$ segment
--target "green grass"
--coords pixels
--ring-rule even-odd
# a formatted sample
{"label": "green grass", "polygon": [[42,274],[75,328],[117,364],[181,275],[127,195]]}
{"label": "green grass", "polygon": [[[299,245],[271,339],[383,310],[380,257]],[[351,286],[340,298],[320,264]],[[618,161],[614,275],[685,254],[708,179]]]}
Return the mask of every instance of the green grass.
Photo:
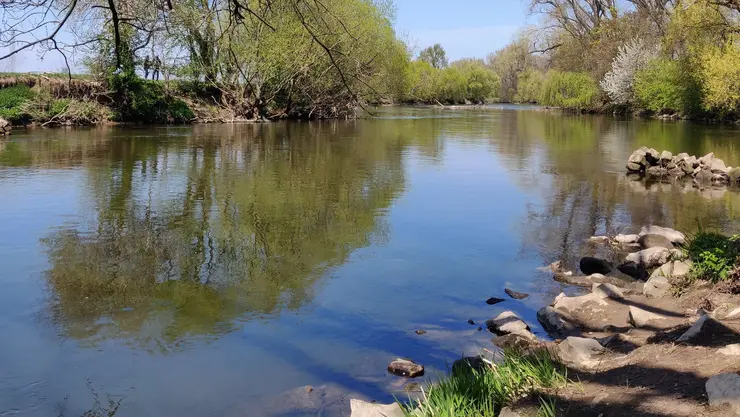
{"label": "green grass", "polygon": [[[404,404],[406,416],[411,417],[496,417],[503,407],[540,390],[563,386],[567,380],[565,369],[553,360],[547,352],[526,355],[513,351],[506,351],[502,362],[479,370],[470,368],[459,369],[435,383],[427,384],[422,390],[421,398],[412,400],[408,404]],[[549,416],[554,414],[554,402],[541,399],[540,415]]]}
{"label": "green grass", "polygon": [[695,235],[690,237],[687,247],[687,252],[693,263],[690,275],[690,280],[700,279],[715,282],[723,281],[727,279],[731,270],[737,265],[740,254],[740,238],[733,236],[729,237],[715,232],[700,231]]}

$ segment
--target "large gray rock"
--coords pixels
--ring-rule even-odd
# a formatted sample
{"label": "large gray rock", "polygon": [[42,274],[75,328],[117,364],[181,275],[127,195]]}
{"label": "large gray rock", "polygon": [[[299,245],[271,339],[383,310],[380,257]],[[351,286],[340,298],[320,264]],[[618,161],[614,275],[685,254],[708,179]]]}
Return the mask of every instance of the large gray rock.
{"label": "large gray rock", "polygon": [[[678,278],[686,276],[690,271],[693,263],[689,260],[674,260],[663,265],[659,268],[652,274],[654,274],[659,271],[660,274],[666,277],[673,277]],[[675,253],[672,253],[673,260],[679,256]]]}
{"label": "large gray rock", "polygon": [[388,404],[380,404],[367,402],[356,399],[350,399],[350,405],[351,413],[350,417],[404,417],[405,415],[398,403]]}
{"label": "large gray rock", "polygon": [[414,378],[418,376],[422,376],[424,373],[424,368],[423,366],[412,361],[407,359],[398,358],[390,362],[387,368],[388,372],[392,373],[392,374],[405,377]]}
{"label": "large gray rock", "polygon": [[709,405],[715,407],[723,405],[729,405],[735,415],[740,415],[740,375],[733,373],[726,373],[713,376],[707,380],[705,387],[707,394]]}
{"label": "large gray rock", "polygon": [[672,153],[666,150],[665,150],[661,153],[660,158],[660,164],[664,166],[673,161],[673,157]]}
{"label": "large gray rock", "polygon": [[710,152],[706,155],[698,159],[699,164],[708,167],[710,167],[715,158],[714,154]]}
{"label": "large gray rock", "polygon": [[717,353],[720,354],[727,356],[740,356],[740,344],[731,344],[723,347],[717,350]]}
{"label": "large gray rock", "polygon": [[[591,293],[585,295],[569,297],[562,293],[557,296],[553,305],[555,309],[571,313],[584,309],[588,305],[594,304],[597,305],[605,305],[609,304],[604,299],[609,297],[604,297],[600,294]],[[604,285],[603,283],[598,285]]]}
{"label": "large gray rock", "polygon": [[669,239],[672,243],[681,245],[685,243],[686,239],[685,235],[683,233],[673,229],[665,227],[651,225],[642,227],[639,235],[642,236],[649,234],[656,234],[661,235]]}
{"label": "large gray rock", "polygon": [[666,319],[666,317],[640,308],[635,306],[629,306],[629,322],[635,327],[639,328],[648,326],[650,322],[664,320]]}
{"label": "large gray rock", "polygon": [[644,267],[649,269],[663,265],[671,260],[672,254],[670,250],[662,247],[654,247],[646,249],[627,255],[626,259],[628,262],[632,262],[643,265]]}
{"label": "large gray rock", "polygon": [[646,249],[654,247],[661,247],[673,250],[674,246],[668,238],[663,235],[657,234],[646,234],[641,236],[640,235],[638,242],[643,249]]}
{"label": "large gray rock", "polygon": [[608,261],[603,259],[592,257],[584,257],[580,259],[579,266],[580,269],[584,274],[589,275],[598,273],[606,275],[610,273],[614,270],[614,266]]}
{"label": "large gray rock", "polygon": [[513,312],[509,311],[505,311],[494,318],[486,321],[486,325],[491,332],[499,335],[512,334],[518,334],[529,338],[536,339],[536,338],[529,330],[529,326]]}
{"label": "large gray rock", "polygon": [[685,332],[675,341],[685,343],[695,341],[701,338],[711,338],[714,330],[722,327],[721,324],[710,315],[703,315]]}
{"label": "large gray rock", "polygon": [[599,363],[598,356],[603,353],[604,348],[597,340],[586,338],[570,336],[558,345],[557,354],[561,361],[567,364],[572,364],[579,368],[588,368]]}
{"label": "large gray rock", "polygon": [[563,311],[557,310],[553,307],[547,306],[538,310],[537,315],[538,320],[547,331],[556,334],[568,334],[577,330],[577,328],[574,323],[574,319],[567,313]]}
{"label": "large gray rock", "polygon": [[719,159],[720,158],[715,158],[712,162],[710,166],[710,170],[714,173],[726,173],[726,168],[727,168],[723,160]]}
{"label": "large gray rock", "polygon": [[669,171],[667,168],[660,166],[651,166],[647,168],[646,173],[648,176],[657,177],[662,178],[660,177],[665,177],[669,175]]}
{"label": "large gray rock", "polygon": [[653,273],[645,284],[643,288],[643,295],[653,298],[661,298],[667,294],[671,287],[671,284],[667,277],[659,270],[654,271]]}
{"label": "large gray rock", "polygon": [[628,160],[626,167],[630,172],[638,172],[643,171],[648,164],[646,158],[644,154],[640,154],[636,152],[631,155]]}

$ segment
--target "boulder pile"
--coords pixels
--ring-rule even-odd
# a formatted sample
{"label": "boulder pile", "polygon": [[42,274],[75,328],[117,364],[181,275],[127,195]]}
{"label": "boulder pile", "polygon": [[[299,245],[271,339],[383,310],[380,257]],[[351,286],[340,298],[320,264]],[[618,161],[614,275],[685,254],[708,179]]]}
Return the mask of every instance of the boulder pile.
{"label": "boulder pile", "polygon": [[639,173],[651,178],[662,179],[673,179],[692,178],[697,185],[740,185],[740,168],[733,168],[725,165],[724,161],[715,157],[713,152],[698,158],[683,152],[675,156],[670,152],[665,150],[661,152],[651,148],[642,147],[631,154],[626,165],[628,171],[632,173]]}
{"label": "boulder pile", "polygon": [[11,134],[12,128],[11,124],[6,120],[1,118],[0,119],[0,136],[9,135]]}

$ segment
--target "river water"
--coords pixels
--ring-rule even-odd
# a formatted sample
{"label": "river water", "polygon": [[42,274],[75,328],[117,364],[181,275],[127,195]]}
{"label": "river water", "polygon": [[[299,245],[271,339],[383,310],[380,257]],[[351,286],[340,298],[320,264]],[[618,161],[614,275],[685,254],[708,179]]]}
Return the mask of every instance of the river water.
{"label": "river water", "polygon": [[[631,231],[648,222],[693,231],[700,227],[736,232],[740,194],[730,190],[695,190],[691,186],[637,182],[626,178],[624,164],[631,151],[641,146],[699,155],[713,152],[730,166],[740,165],[740,130],[736,127],[660,121],[622,121],[596,116],[569,116],[527,108],[498,106],[472,109],[382,108],[374,119],[329,122],[78,129],[19,129],[0,146],[0,416],[262,416],[343,415],[347,394],[384,401],[404,397],[409,382],[387,374],[385,367],[395,357],[410,357],[426,366],[428,380],[461,356],[490,346],[490,336],[477,325],[506,308],[519,313],[544,337],[533,313],[564,288],[536,268],[560,258],[574,266],[580,256],[600,250],[583,243],[590,235]],[[505,286],[532,295],[521,302],[504,296]],[[508,299],[494,307],[484,303],[491,295]]]}

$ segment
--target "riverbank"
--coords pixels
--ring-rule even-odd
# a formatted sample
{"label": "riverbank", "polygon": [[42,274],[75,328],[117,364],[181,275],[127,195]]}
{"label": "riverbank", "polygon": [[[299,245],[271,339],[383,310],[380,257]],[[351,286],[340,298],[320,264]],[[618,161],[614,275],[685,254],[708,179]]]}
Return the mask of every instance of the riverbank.
{"label": "riverbank", "polygon": [[[740,272],[736,266],[740,245],[735,238],[707,232],[688,237],[679,231],[663,227],[647,226],[635,233],[612,236],[594,236],[584,243],[613,253],[613,261],[587,256],[580,260],[578,272],[568,271],[559,260],[547,267],[571,295],[561,294],[537,312],[538,321],[553,339],[541,340],[531,332],[529,324],[510,311],[505,311],[485,323],[494,336],[490,352],[456,361],[449,376],[427,387],[404,408],[384,406],[383,410],[397,416],[470,415],[462,411],[475,411],[474,415],[527,416],[645,415],[656,416],[717,416],[740,415]],[[353,401],[353,416],[378,416],[376,406]],[[486,395],[479,398],[477,393],[500,390],[500,384],[515,384],[505,395]],[[506,290],[513,299],[527,296]],[[496,304],[505,300],[492,298],[486,303]]]}

